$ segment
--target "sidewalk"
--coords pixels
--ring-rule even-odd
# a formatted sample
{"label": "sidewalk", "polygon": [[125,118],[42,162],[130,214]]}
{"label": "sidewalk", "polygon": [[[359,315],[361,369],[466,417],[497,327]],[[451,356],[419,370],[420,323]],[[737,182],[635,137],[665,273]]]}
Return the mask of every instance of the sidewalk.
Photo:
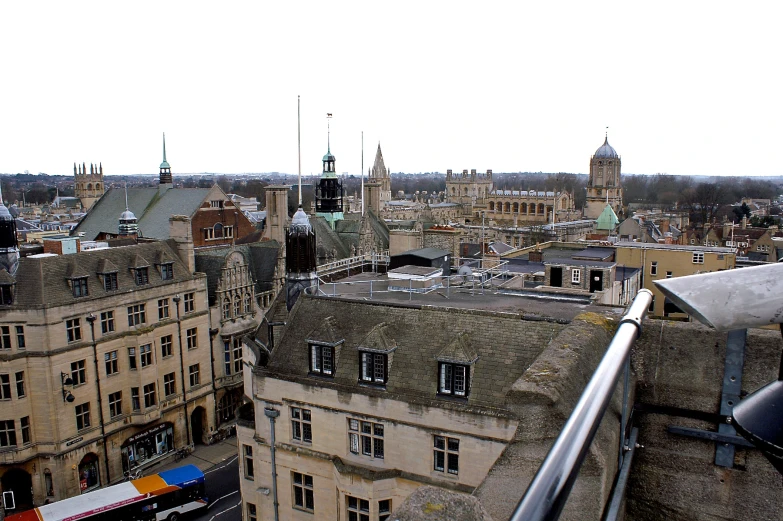
{"label": "sidewalk", "polygon": [[190,464],[194,465],[199,468],[202,472],[212,467],[230,459],[238,454],[237,437],[234,436],[211,445],[196,444],[194,451],[186,458],[176,461],[174,457],[167,459],[163,465],[152,468],[144,474],[157,473]]}

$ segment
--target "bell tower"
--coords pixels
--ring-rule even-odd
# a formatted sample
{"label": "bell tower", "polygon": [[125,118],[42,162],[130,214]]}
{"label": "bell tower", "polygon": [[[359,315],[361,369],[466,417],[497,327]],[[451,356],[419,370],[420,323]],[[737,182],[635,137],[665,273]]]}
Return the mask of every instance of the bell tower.
{"label": "bell tower", "polygon": [[83,208],[88,209],[103,195],[105,187],[104,185],[102,164],[97,165],[91,164],[88,174],[85,163],[78,165],[74,162],[74,188],[75,196],[80,199]]}
{"label": "bell tower", "polygon": [[159,181],[159,185],[160,189],[167,189],[173,187],[173,183],[172,179],[171,168],[166,158],[166,154],[165,131],[163,134],[163,160],[160,166]]}
{"label": "bell tower", "polygon": [[331,153],[330,146],[330,138],[329,121],[332,117],[331,113],[327,115],[328,130],[327,141],[328,147],[327,154],[322,157],[323,168],[322,175],[315,188],[315,193],[316,211],[317,215],[324,217],[334,230],[335,222],[343,219],[343,189],[342,184],[336,174],[335,167],[336,157]]}
{"label": "bell tower", "polygon": [[590,160],[590,166],[586,197],[585,218],[596,219],[600,216],[607,205],[618,215],[622,214],[621,162],[621,158],[614,148],[608,142],[608,132],[604,144],[598,148]]}

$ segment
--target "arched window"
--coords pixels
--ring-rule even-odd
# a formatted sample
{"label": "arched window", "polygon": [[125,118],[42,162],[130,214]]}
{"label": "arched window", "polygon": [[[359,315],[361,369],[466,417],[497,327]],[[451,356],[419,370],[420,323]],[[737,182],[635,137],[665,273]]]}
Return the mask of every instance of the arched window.
{"label": "arched window", "polygon": [[491,211],[495,211],[495,203],[491,201],[489,204],[489,210]]}
{"label": "arched window", "polygon": [[87,188],[88,191],[91,191],[92,189],[92,184],[90,183],[88,183]]}
{"label": "arched window", "polygon": [[220,223],[216,223],[213,227],[213,237],[216,238],[222,238],[223,236],[223,225]]}
{"label": "arched window", "polygon": [[521,205],[521,213],[523,214],[527,214],[528,210],[527,203],[524,203],[524,201]]}
{"label": "arched window", "polygon": [[230,319],[231,302],[229,297],[225,297],[223,301],[222,310],[224,320],[225,319]]}
{"label": "arched window", "polygon": [[98,192],[99,191],[101,190],[101,186],[100,183],[96,183],[95,188]]}
{"label": "arched window", "polygon": [[239,296],[235,294],[234,301],[234,317],[237,317],[241,315],[241,300]]}
{"label": "arched window", "polygon": [[510,202],[506,202],[504,205],[504,213],[510,213],[511,211],[511,206]]}
{"label": "arched window", "polygon": [[252,301],[251,294],[246,292],[244,300],[245,306],[245,313],[251,313],[252,311]]}
{"label": "arched window", "polygon": [[514,204],[513,202],[513,213],[519,213],[519,203],[515,202]]}
{"label": "arched window", "polygon": [[543,215],[544,213],[544,205],[543,203],[539,203],[538,208],[538,214]]}

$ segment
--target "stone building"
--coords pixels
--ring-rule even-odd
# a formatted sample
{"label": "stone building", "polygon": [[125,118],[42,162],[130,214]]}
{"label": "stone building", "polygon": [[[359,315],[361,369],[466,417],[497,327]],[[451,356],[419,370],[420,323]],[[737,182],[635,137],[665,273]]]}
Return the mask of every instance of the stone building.
{"label": "stone building", "polygon": [[78,165],[74,162],[74,189],[75,197],[80,200],[81,205],[84,209],[88,209],[104,194],[105,186],[103,176],[102,164],[96,165],[91,163],[89,172],[88,174],[85,163]]}
{"label": "stone building", "polygon": [[650,290],[653,294],[653,301],[649,315],[658,317],[673,315],[686,316],[669,299],[664,297],[658,288],[653,284],[653,280],[731,269],[736,266],[736,253],[732,248],[633,242],[619,242],[616,246],[615,262],[619,265],[641,269],[641,287]]}
{"label": "stone building", "polygon": [[604,143],[590,159],[590,167],[587,187],[585,217],[597,220],[608,203],[617,215],[623,215],[622,200],[623,191],[621,185],[621,158],[614,148],[608,144],[608,134]]}
{"label": "stone building", "polygon": [[13,491],[19,509],[73,496],[123,479],[124,472],[146,466],[189,443],[198,443],[215,424],[214,371],[210,346],[206,277],[192,270],[192,248],[185,242],[155,242],[62,255],[47,254],[19,259],[16,273],[0,270],[1,317],[0,322],[0,390],[3,403],[0,418],[0,481],[3,491]]}

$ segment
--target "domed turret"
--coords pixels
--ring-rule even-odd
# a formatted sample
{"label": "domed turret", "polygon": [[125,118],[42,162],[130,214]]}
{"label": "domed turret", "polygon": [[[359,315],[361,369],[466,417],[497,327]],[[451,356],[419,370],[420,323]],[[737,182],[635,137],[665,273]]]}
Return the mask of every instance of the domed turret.
{"label": "domed turret", "polygon": [[605,141],[603,145],[597,149],[594,155],[595,158],[618,158],[619,156],[615,150],[608,142],[608,136],[606,136]]}
{"label": "domed turret", "polygon": [[316,238],[308,217],[300,205],[293,217],[286,238],[286,302],[288,310],[292,308],[302,291],[309,287],[317,285],[317,277]]}
{"label": "domed turret", "polygon": [[125,186],[125,192],[126,208],[119,218],[119,224],[118,228],[120,236],[136,236],[138,232],[138,227],[136,215],[128,209],[127,187],[127,183]]}

